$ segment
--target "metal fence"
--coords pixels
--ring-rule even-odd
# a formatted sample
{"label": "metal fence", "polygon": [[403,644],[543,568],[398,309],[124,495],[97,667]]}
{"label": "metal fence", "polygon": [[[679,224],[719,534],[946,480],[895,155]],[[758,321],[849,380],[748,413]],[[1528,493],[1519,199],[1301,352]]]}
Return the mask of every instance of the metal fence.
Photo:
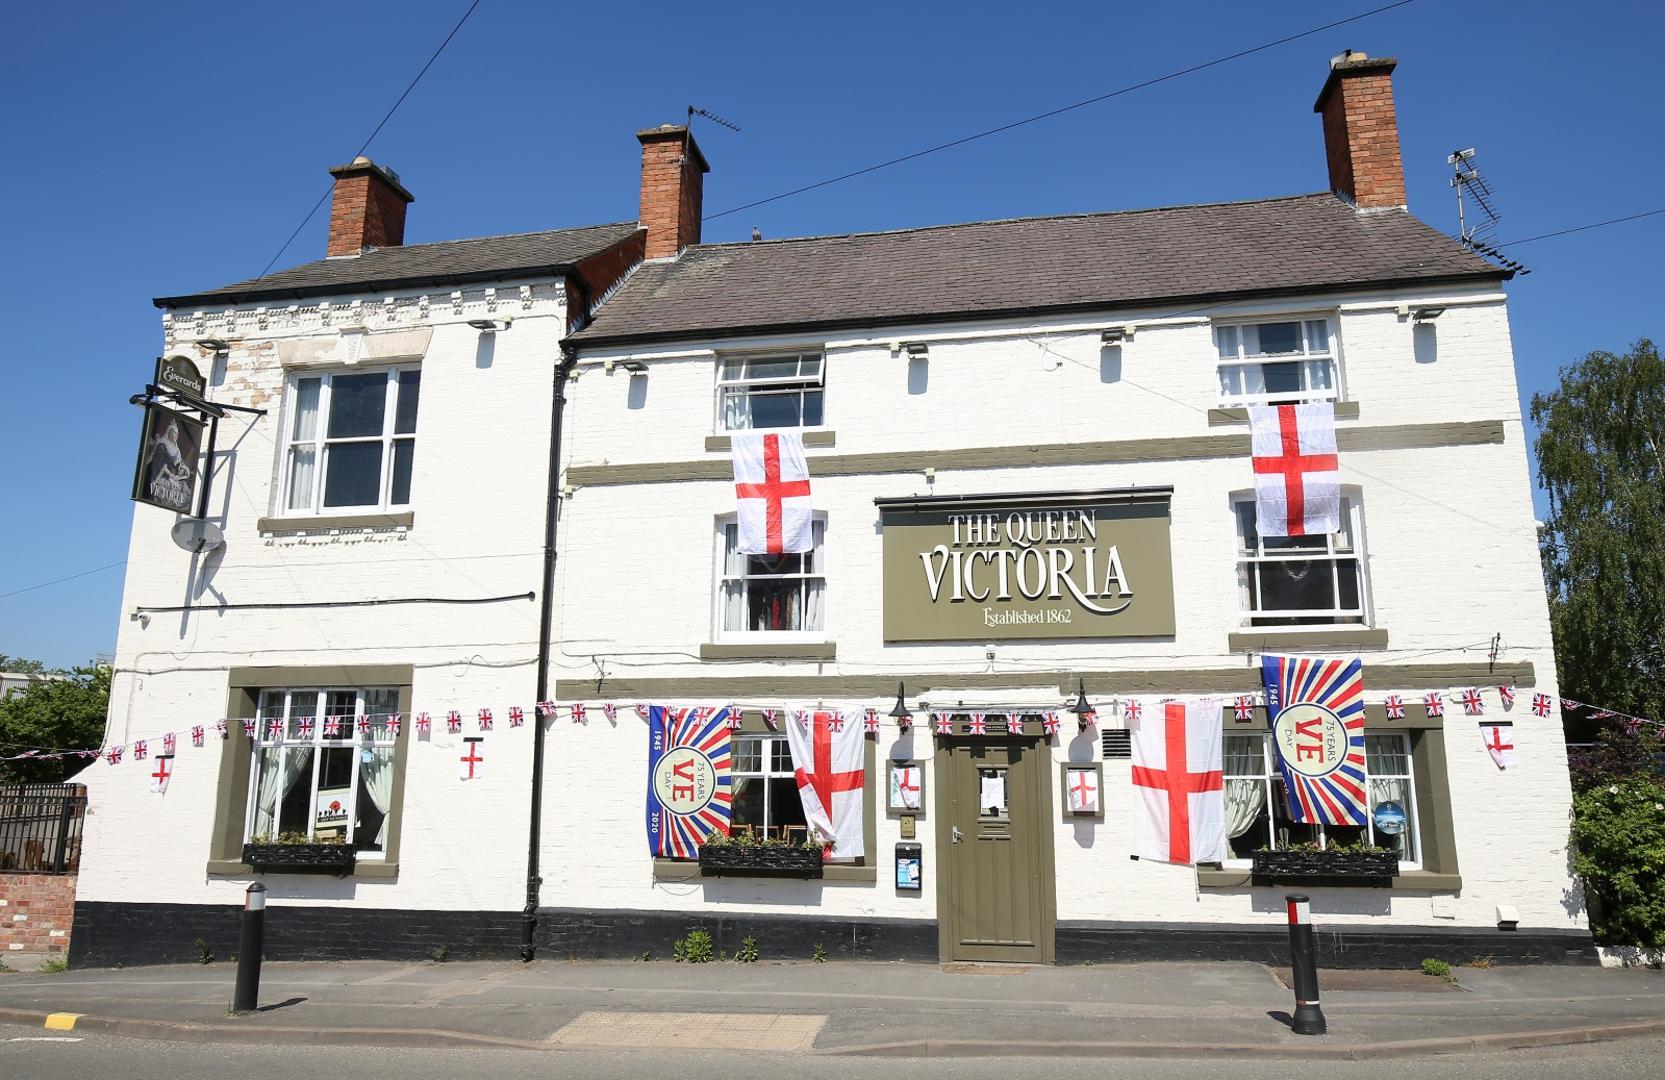
{"label": "metal fence", "polygon": [[76,784],[21,784],[0,786],[0,872],[23,872],[49,874],[73,874],[78,870],[83,823],[87,801],[85,786]]}

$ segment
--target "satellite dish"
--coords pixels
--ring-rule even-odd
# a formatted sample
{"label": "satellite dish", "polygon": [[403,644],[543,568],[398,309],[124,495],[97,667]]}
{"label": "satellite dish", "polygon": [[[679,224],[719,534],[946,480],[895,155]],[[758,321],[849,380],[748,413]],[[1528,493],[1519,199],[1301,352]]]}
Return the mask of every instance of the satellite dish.
{"label": "satellite dish", "polygon": [[183,550],[194,553],[204,553],[224,546],[224,537],[221,528],[207,519],[193,518],[186,517],[177,521],[171,529],[172,540]]}

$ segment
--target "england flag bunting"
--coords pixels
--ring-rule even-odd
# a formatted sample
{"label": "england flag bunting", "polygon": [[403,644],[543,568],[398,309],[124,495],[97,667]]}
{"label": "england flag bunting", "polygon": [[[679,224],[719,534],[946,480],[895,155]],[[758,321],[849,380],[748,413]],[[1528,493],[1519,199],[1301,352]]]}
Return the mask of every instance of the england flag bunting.
{"label": "england flag bunting", "polygon": [[833,726],[834,712],[814,711],[807,726],[796,724],[788,726],[788,739],[806,821],[813,833],[830,842],[825,858],[832,861],[854,859],[864,855],[863,818],[865,741],[859,728],[852,725]]}
{"label": "england flag bunting", "polygon": [[1256,497],[1256,531],[1262,537],[1308,536],[1332,534],[1340,530],[1340,491],[1333,402],[1294,405],[1250,406],[1253,472]]}
{"label": "england flag bunting", "polygon": [[1306,824],[1364,825],[1366,818],[1365,739],[1362,663],[1358,660],[1283,657],[1266,655],[1262,659],[1269,723],[1293,821]]}
{"label": "england flag bunting", "polygon": [[810,552],[813,547],[813,518],[809,477],[801,431],[735,431],[731,437],[738,520],[738,554],[773,555]]}
{"label": "england flag bunting", "polygon": [[1148,717],[1131,724],[1134,852],[1140,859],[1185,864],[1223,860],[1227,854],[1223,787],[1221,701],[1207,698],[1165,702]]}
{"label": "england flag bunting", "polygon": [[483,778],[483,749],[485,742],[483,735],[463,738],[463,751],[459,759],[459,780],[470,781]]}
{"label": "england flag bunting", "polygon": [[1506,722],[1483,723],[1479,729],[1484,743],[1494,762],[1501,771],[1515,767],[1515,749],[1513,739],[1513,724]]}
{"label": "england flag bunting", "polygon": [[149,789],[152,793],[165,794],[168,784],[173,772],[174,756],[171,752],[157,755],[154,761],[154,770],[150,775],[150,782]]}
{"label": "england flag bunting", "polygon": [[732,814],[732,798],[730,710],[651,706],[646,807],[647,834],[650,852],[657,857],[694,858],[704,841],[714,835],[728,835]]}

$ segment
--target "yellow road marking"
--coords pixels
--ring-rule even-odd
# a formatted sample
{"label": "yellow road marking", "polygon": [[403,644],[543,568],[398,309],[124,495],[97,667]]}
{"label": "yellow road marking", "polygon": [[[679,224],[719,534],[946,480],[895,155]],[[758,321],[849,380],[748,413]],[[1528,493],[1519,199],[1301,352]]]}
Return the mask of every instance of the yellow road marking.
{"label": "yellow road marking", "polygon": [[69,1031],[74,1029],[76,1022],[83,1014],[63,1012],[49,1014],[46,1018],[44,1026],[46,1030],[54,1030]]}

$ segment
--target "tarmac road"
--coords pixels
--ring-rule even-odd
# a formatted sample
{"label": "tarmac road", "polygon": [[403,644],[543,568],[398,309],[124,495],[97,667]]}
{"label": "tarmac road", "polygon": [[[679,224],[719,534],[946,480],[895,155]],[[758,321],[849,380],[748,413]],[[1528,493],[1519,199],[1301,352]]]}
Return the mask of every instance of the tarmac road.
{"label": "tarmac road", "polygon": [[670,1075],[682,1080],[799,1080],[805,1078],[896,1080],[899,1074],[928,1077],[950,1075],[956,1080],[1094,1080],[1229,1077],[1247,1080],[1332,1080],[1342,1072],[1351,1080],[1402,1080],[1408,1070],[1463,1076],[1465,1080],[1555,1080],[1580,1075],[1624,1080],[1665,1077],[1665,1039],[1631,1039],[1585,1045],[1449,1055],[1438,1060],[1396,1059],[1354,1062],[1259,1060],[1152,1060],[1058,1058],[942,1059],[919,1061],[753,1053],[679,1053],[421,1049],[279,1045],[209,1045],[130,1039],[103,1034],[55,1035],[33,1027],[0,1024],[0,1076],[12,1080],[82,1080],[90,1076],[119,1076],[124,1080],[251,1080],[257,1078],[349,1077],[358,1080],[435,1080],[488,1075],[496,1080],[607,1079]]}

